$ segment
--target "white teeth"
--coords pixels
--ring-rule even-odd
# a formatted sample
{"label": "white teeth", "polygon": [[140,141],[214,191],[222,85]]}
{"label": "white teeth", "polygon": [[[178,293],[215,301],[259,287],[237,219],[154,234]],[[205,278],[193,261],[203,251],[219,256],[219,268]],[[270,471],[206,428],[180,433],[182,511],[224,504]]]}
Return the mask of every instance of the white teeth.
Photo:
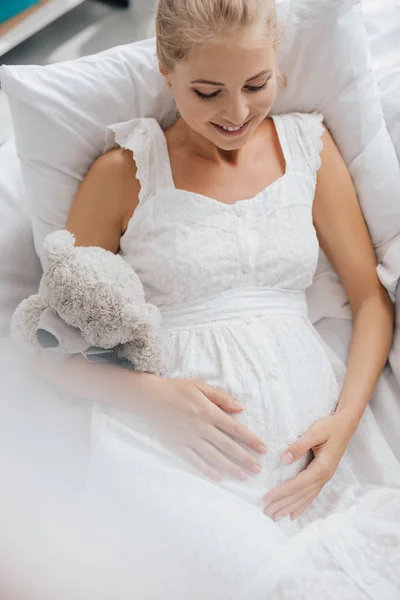
{"label": "white teeth", "polygon": [[239,131],[244,125],[243,123],[242,125],[241,125],[237,127],[230,127],[220,126],[225,130],[231,132]]}

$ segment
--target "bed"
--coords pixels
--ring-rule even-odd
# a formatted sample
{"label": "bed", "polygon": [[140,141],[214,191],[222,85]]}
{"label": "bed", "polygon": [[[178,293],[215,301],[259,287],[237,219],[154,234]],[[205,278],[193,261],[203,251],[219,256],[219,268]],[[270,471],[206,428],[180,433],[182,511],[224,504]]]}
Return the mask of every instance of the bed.
{"label": "bed", "polygon": [[[68,63],[61,71],[57,65],[48,70],[40,82],[43,71],[15,67],[13,72],[2,69],[0,78],[10,96],[16,133],[0,149],[0,333],[2,337],[2,358],[7,352],[7,338],[11,316],[19,301],[36,292],[41,273],[40,242],[50,230],[62,227],[70,199],[94,158],[102,152],[104,125],[128,118],[129,114],[122,111],[155,113],[161,123],[167,125],[173,111],[170,98],[160,91],[158,79],[149,76],[146,81],[153,94],[152,101],[147,103],[136,96],[134,87],[125,90],[132,103],[128,108],[107,102],[107,93],[113,95],[116,86],[129,71],[130,82],[143,80],[153,53],[150,42],[143,42],[143,46],[116,49],[109,54],[82,60],[79,66],[82,104],[62,105],[72,81],[77,77],[77,64]],[[372,96],[373,110],[366,111],[358,136],[361,152],[349,133],[340,129],[335,104],[332,100],[334,75],[321,91],[320,104],[324,106],[329,128],[346,156],[374,241],[380,263],[380,277],[388,288],[396,305],[400,307],[398,279],[400,263],[400,220],[396,221],[400,209],[399,176],[400,136],[399,127],[400,67],[399,58],[393,55],[393,39],[400,39],[400,18],[396,1],[365,0],[362,14],[359,0],[292,0],[279,1],[283,15],[295,6],[288,32],[292,52],[299,56],[314,56],[316,44],[321,43],[319,28],[314,38],[300,40],[294,31],[305,14],[304,6],[318,14],[318,25],[332,32],[332,22],[337,22],[338,34],[336,40],[353,39],[347,76],[360,75],[359,85],[350,82],[348,94],[341,95],[341,110],[354,109],[354,85],[359,99],[370,94],[371,78],[376,79],[380,91],[379,102]],[[346,360],[352,328],[348,307],[337,280],[321,255],[313,292],[309,297],[309,308],[314,324],[323,338],[342,359]],[[54,446],[56,435],[50,440],[45,431],[46,422],[37,418],[37,412],[44,414],[43,404],[36,410],[29,409],[37,429],[29,448],[43,447],[42,440],[49,440],[66,469],[74,470],[79,456],[85,455],[89,430],[89,407],[69,402],[61,402],[62,408],[52,413],[52,423],[59,434],[58,445]],[[371,400],[371,406],[389,445],[400,460],[400,322],[397,317],[395,337],[392,354]],[[112,83],[104,92],[103,104],[96,105],[89,117],[82,108],[94,90],[86,86],[87,72],[96,81],[97,68],[105,69],[105,65],[111,65],[109,72]],[[289,93],[280,100],[279,109],[283,112],[297,109],[310,112],[316,109],[312,98],[304,96],[296,99]],[[59,478],[59,466],[44,452],[38,455],[49,478]],[[69,165],[60,176],[59,161],[65,160],[57,144],[62,140],[69,155],[76,150],[76,165]],[[139,47],[145,58],[135,71],[129,70]],[[366,60],[360,45],[366,30],[371,53]],[[389,160],[392,170],[382,180],[376,175]],[[285,74],[292,69],[289,57],[294,55],[287,53],[283,58]],[[18,397],[17,414],[21,415],[28,405]],[[54,83],[50,93],[40,86],[49,79]],[[72,444],[76,447],[75,462],[70,461],[69,450]],[[45,128],[45,143],[37,138],[39,127]],[[299,75],[293,71],[292,86],[299,85]],[[384,164],[380,163],[375,148],[381,148]],[[376,179],[377,192],[371,192],[370,183]],[[379,225],[382,214],[386,221],[386,230]],[[346,21],[343,16],[347,10],[353,20]],[[38,147],[48,154],[37,157]],[[86,141],[82,142],[82,131],[88,131]],[[49,104],[59,94],[58,105]],[[74,118],[84,130],[75,129]],[[327,65],[322,60],[320,76]],[[14,427],[19,428],[18,419],[13,418]],[[60,203],[53,202],[55,190]],[[327,45],[325,59],[331,50]]]}

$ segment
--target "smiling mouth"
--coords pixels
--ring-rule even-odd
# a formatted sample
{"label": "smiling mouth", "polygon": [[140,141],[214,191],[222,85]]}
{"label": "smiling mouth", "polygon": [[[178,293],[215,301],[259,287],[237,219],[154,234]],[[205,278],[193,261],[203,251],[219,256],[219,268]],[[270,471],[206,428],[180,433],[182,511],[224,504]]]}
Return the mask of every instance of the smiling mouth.
{"label": "smiling mouth", "polygon": [[249,123],[250,123],[251,119],[250,120],[243,124],[236,127],[232,127],[222,126],[212,122],[211,123],[216,130],[223,135],[229,137],[235,137],[242,134],[248,127]]}

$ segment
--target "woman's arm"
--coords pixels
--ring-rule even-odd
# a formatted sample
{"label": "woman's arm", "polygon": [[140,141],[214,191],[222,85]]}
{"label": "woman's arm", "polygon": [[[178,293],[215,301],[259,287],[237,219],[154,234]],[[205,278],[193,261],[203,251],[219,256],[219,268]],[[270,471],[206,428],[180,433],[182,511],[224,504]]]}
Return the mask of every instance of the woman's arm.
{"label": "woman's arm", "polygon": [[[138,204],[139,188],[140,184],[136,178],[135,163],[131,152],[117,149],[102,156],[94,163],[75,196],[67,222],[66,229],[75,235],[77,246],[98,246],[115,253],[118,252],[120,239],[133,212]],[[137,373],[111,365],[89,363],[83,356],[76,356],[56,367],[47,365],[39,353],[34,363],[34,368],[45,378],[71,394],[101,403],[115,404],[120,408],[126,409],[134,403],[135,399],[132,394],[133,387],[138,385],[143,378]]]}
{"label": "woman's arm", "polygon": [[127,227],[129,221],[138,204],[140,185],[136,177],[136,168],[131,151],[116,149],[102,156],[94,163],[75,196],[67,222],[66,229],[76,236],[76,246],[99,246],[114,253],[118,252],[120,239]]}
{"label": "woman's arm", "polygon": [[303,513],[311,504],[334,474],[358,425],[388,356],[392,337],[393,323],[393,308],[388,294],[379,281],[376,270],[377,262],[351,179],[343,160],[329,133],[323,135],[322,165],[318,174],[316,195],[314,203],[314,221],[321,246],[340,278],[347,292],[354,317],[354,325],[346,376],[335,414],[318,420],[297,440],[283,452],[282,461],[286,464],[292,464],[311,451],[315,455],[308,467],[294,478],[267,493],[264,500],[267,505],[264,512],[274,520],[278,520],[288,515],[293,519]]}
{"label": "woman's arm", "polygon": [[[111,405],[142,416],[152,424],[161,440],[182,455],[205,475],[219,480],[222,473],[228,473],[240,479],[247,474],[243,471],[243,466],[258,473],[262,469],[258,462],[238,441],[263,454],[266,450],[264,441],[226,413],[240,413],[244,408],[235,403],[230,395],[204,383],[185,380],[163,379],[147,373],[141,373],[111,365],[90,363],[81,356],[76,356],[56,367],[47,367],[41,359],[36,369],[49,381],[68,392],[96,403]],[[122,150],[114,150],[98,159],[89,172],[74,200],[66,228],[75,235],[77,246],[98,246],[115,253],[119,250],[120,239],[138,203],[140,185],[136,177],[135,163],[131,152]]]}
{"label": "woman's arm", "polygon": [[354,327],[345,381],[340,397],[336,413],[342,415],[351,433],[356,429],[387,359],[391,344],[393,329],[393,308],[389,295],[380,282],[376,272],[377,261],[348,170],[330,134],[326,132],[323,137],[322,165],[318,174],[316,195],[314,205],[314,220],[320,244],[338,275],[347,293],[354,318]]}
{"label": "woman's arm", "polygon": [[137,413],[143,408],[144,393],[142,388],[148,383],[149,378],[156,380],[156,376],[140,373],[114,365],[105,363],[91,363],[81,355],[76,355],[56,365],[48,365],[40,354],[33,357],[31,362],[34,373],[68,394],[91,402],[107,406],[113,406],[120,409]]}
{"label": "woman's arm", "polygon": [[[120,239],[125,230],[129,220],[138,203],[140,185],[136,177],[136,170],[132,152],[116,149],[102,156],[94,163],[75,196],[67,222],[66,229],[76,236],[76,245],[101,247],[114,253],[118,252]],[[57,366],[50,366],[38,355],[34,362],[35,371],[47,380],[67,392],[90,401],[112,405],[125,410],[139,410],[142,404],[140,397],[141,384],[144,379],[143,374],[112,365],[91,363],[82,356],[75,356]]]}

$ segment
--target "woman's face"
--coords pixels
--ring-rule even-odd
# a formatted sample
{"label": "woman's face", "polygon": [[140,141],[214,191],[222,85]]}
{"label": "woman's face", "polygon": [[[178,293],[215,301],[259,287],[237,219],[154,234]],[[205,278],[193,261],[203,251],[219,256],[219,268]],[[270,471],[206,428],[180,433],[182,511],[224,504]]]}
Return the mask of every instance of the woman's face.
{"label": "woman's face", "polygon": [[189,60],[179,62],[172,73],[166,76],[173,92],[180,115],[191,129],[211,142],[221,149],[227,151],[240,149],[250,138],[258,126],[268,115],[275,101],[277,88],[274,50],[272,45],[252,46],[246,47],[233,42],[205,45],[195,49]]}

